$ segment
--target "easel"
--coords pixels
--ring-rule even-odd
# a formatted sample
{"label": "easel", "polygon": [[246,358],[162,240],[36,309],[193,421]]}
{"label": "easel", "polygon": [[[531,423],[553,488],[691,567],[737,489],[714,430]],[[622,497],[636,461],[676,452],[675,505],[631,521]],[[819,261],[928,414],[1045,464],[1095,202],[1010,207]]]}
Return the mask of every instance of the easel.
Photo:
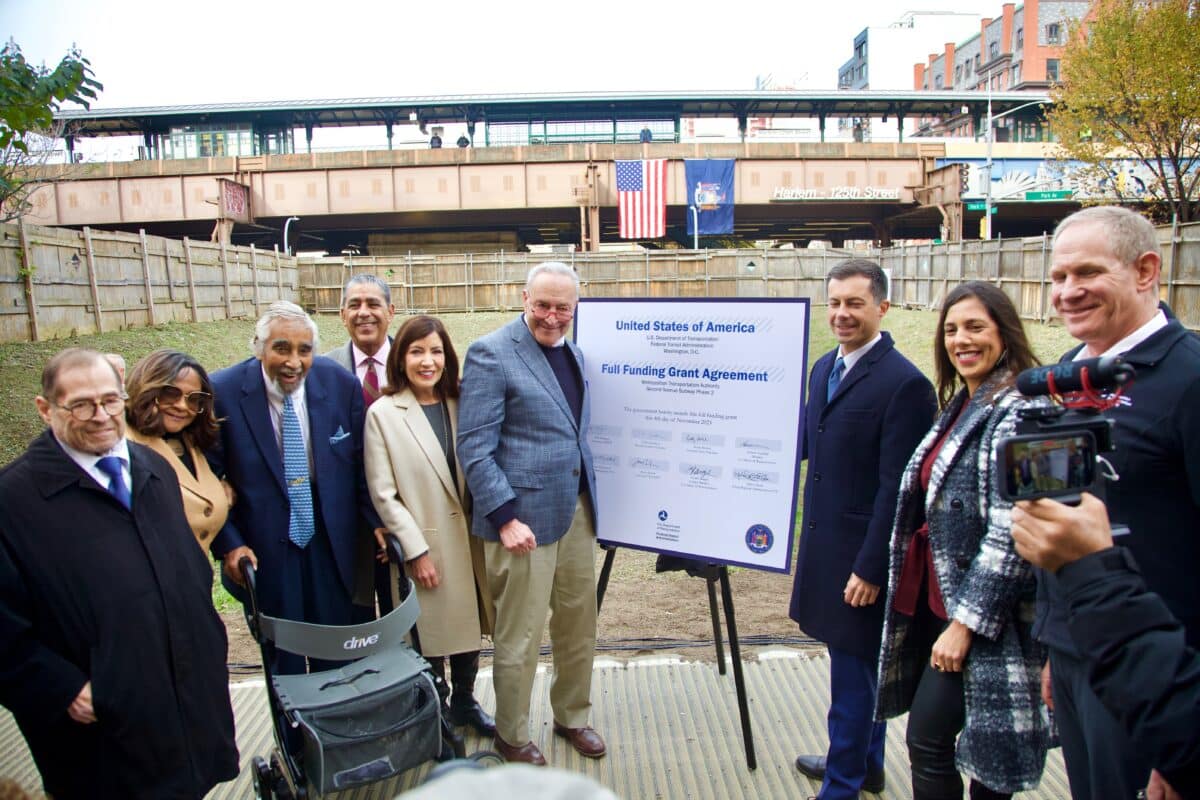
{"label": "easel", "polygon": [[[717,606],[716,583],[720,584],[721,596],[726,622],[745,751],[748,768],[755,771],[757,766],[738,636],[735,619],[733,600],[727,565],[680,559],[696,568],[689,568],[681,565],[672,569],[686,569],[692,575],[705,578],[719,675],[724,675],[726,671],[724,651]],[[606,553],[597,584],[597,615],[600,610],[607,587],[617,548],[613,546],[606,546]]]}

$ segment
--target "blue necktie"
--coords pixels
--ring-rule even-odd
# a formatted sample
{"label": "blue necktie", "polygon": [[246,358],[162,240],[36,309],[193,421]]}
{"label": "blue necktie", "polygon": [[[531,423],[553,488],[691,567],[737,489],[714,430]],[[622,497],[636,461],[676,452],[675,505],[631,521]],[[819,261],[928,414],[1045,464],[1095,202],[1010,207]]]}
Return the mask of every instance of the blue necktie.
{"label": "blue necktie", "polygon": [[833,368],[828,378],[827,391],[827,402],[832,399],[841,381],[845,368],[844,358],[839,356],[835,361]]}
{"label": "blue necktie", "polygon": [[122,460],[116,456],[106,456],[99,459],[96,466],[111,479],[106,489],[127,509],[131,509],[131,492],[124,479]]}
{"label": "blue necktie", "polygon": [[314,516],[307,458],[299,420],[290,395],[285,395],[282,416],[282,434],[284,474],[290,504],[289,539],[299,547],[304,548],[313,537],[315,532]]}

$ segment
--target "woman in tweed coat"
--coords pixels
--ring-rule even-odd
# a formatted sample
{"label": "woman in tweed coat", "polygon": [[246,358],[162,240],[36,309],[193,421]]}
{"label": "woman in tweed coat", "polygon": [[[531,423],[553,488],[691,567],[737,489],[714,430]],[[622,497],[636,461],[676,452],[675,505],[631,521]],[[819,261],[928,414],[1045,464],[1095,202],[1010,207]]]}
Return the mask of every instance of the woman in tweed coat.
{"label": "woman in tweed coat", "polygon": [[1031,403],[1012,388],[1015,374],[1036,364],[1017,313],[1007,295],[989,283],[969,282],[953,289],[944,302],[935,339],[935,359],[941,414],[913,455],[903,476],[891,542],[888,592],[880,662],[878,717],[884,719],[910,712],[907,739],[912,768],[913,794],[915,799],[962,798],[961,770],[971,777],[970,797],[974,799],[1001,797],[1038,785],[1050,736],[1040,697],[1040,668],[1045,658],[1031,634],[1035,588],[1031,566],[1016,554],[1010,535],[1010,503],[1000,498],[994,456],[996,442],[1014,432],[1018,409]]}

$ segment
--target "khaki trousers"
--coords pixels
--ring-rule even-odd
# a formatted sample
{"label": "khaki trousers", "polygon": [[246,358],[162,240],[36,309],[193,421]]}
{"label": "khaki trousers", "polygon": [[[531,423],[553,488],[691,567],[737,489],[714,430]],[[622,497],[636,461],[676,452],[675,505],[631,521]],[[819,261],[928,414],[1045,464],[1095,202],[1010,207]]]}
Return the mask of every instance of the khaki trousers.
{"label": "khaki trousers", "polygon": [[497,735],[508,745],[521,746],[530,741],[528,723],[531,693],[537,666],[539,650],[548,613],[554,671],[549,693],[555,721],[571,728],[587,726],[590,712],[590,690],[596,634],[595,534],[593,516],[589,501],[583,494],[578,499],[572,523],[566,535],[552,544],[540,545],[527,555],[512,555],[498,542],[484,542],[487,577],[496,608],[493,677],[496,700]]}

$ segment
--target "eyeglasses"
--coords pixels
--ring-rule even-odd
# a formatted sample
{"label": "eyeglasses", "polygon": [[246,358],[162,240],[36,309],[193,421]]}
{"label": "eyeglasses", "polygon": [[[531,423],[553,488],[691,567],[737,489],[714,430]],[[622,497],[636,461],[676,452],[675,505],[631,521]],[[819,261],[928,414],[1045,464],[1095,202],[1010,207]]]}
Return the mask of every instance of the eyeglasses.
{"label": "eyeglasses", "polygon": [[96,407],[102,407],[109,417],[116,417],[124,412],[127,395],[121,394],[119,395],[108,395],[98,398],[78,400],[68,405],[61,405],[54,402],[55,406],[70,413],[73,418],[79,421],[84,422],[91,420],[95,415]]}
{"label": "eyeglasses", "polygon": [[574,314],[574,307],[566,305],[553,306],[543,301],[537,301],[532,304],[532,311],[535,317],[541,319],[553,315],[558,319],[564,320],[568,320],[572,318]]}
{"label": "eyeglasses", "polygon": [[200,391],[191,392],[186,395],[177,387],[169,385],[160,388],[155,399],[156,404],[158,407],[176,405],[181,398],[185,400],[187,407],[194,413],[203,413],[206,407],[206,403],[211,399],[212,395],[206,392]]}

